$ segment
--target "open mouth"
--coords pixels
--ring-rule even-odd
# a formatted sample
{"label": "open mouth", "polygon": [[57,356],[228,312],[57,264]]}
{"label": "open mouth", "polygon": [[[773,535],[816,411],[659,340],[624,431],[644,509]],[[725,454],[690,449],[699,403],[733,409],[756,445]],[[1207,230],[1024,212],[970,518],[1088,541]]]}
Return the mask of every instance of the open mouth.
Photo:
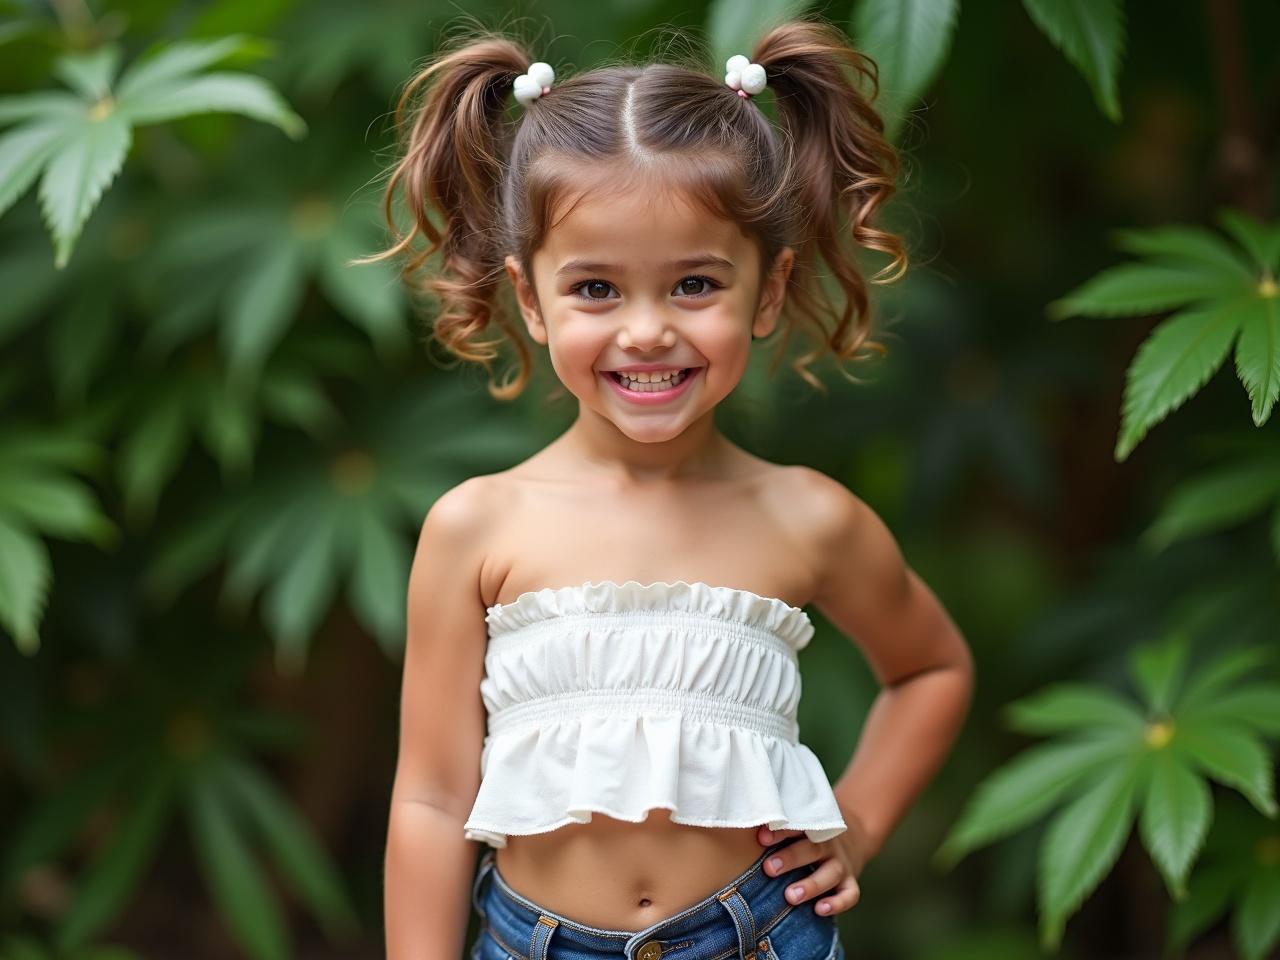
{"label": "open mouth", "polygon": [[635,382],[623,377],[616,371],[607,371],[608,375],[624,388],[632,392],[641,393],[651,393],[662,392],[676,388],[694,372],[699,368],[683,368],[669,379],[648,383]]}

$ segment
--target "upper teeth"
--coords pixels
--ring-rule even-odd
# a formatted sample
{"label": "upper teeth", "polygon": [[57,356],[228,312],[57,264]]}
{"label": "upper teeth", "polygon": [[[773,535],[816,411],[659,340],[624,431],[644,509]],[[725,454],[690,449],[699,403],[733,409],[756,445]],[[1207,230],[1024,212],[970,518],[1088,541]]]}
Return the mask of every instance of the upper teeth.
{"label": "upper teeth", "polygon": [[669,370],[667,371],[640,372],[634,373],[622,371],[617,371],[619,376],[639,382],[656,382],[668,380],[680,372],[679,370]]}

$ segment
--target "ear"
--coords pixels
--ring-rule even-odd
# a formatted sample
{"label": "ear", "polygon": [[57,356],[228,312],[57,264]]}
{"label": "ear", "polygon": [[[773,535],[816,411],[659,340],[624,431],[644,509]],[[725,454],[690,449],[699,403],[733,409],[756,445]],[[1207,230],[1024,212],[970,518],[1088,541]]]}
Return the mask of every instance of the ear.
{"label": "ear", "polygon": [[531,278],[527,277],[514,256],[509,254],[503,262],[514,289],[519,308],[531,338],[539,344],[546,345],[548,341],[545,325],[542,319],[534,285]]}
{"label": "ear", "polygon": [[764,278],[752,327],[752,336],[758,338],[766,337],[774,330],[785,299],[787,285],[794,263],[794,251],[789,247],[784,247],[779,251]]}

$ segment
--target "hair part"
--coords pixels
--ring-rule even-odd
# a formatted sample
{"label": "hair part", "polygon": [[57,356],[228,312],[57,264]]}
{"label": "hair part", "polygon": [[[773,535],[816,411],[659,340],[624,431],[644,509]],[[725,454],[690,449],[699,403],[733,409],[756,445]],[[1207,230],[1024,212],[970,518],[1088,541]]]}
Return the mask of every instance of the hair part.
{"label": "hair part", "polygon": [[[889,253],[894,259],[869,282],[892,283],[905,273],[909,259],[902,239],[873,226],[877,212],[895,192],[899,159],[872,104],[879,87],[877,67],[833,25],[806,17],[771,28],[758,42],[750,59],[765,66],[779,124],[713,75],[686,64],[610,64],[564,79],[513,118],[509,114],[511,85],[532,60],[521,42],[497,31],[474,30],[447,47],[409,80],[398,101],[395,118],[403,149],[386,185],[382,209],[395,238],[391,247],[358,263],[405,254],[404,276],[425,275],[420,287],[440,303],[430,333],[451,355],[486,366],[491,396],[509,401],[524,391],[532,372],[531,351],[503,297],[505,257],[515,255],[526,274],[563,204],[592,189],[658,181],[703,205],[710,215],[737,223],[760,247],[762,270],[788,245],[795,253],[773,372],[797,328],[816,344],[791,365],[815,389],[827,388],[806,368],[829,352],[839,363],[888,351],[872,339],[868,286],[853,256],[858,246]],[[491,365],[507,342],[517,350],[514,374],[495,385]],[[401,191],[413,223],[400,234],[392,217],[393,200]],[[839,290],[836,304],[823,284],[823,264]],[[873,86],[869,97],[860,90],[861,79]],[[491,323],[500,335],[485,338]],[[419,235],[427,246],[414,252]]]}

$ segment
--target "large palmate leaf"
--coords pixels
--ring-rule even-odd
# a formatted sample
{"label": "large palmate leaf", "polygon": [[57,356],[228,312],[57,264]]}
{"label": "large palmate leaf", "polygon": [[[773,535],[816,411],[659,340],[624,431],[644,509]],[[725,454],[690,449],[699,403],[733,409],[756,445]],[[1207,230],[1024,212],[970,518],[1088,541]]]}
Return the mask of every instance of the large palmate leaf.
{"label": "large palmate leaf", "polygon": [[236,112],[277,125],[295,139],[304,135],[305,124],[267,83],[251,74],[199,72],[243,48],[247,39],[234,35],[211,41],[176,43],[130,65],[116,81],[121,49],[112,43],[88,53],[69,53],[58,59],[54,71],[74,92],[46,91],[0,98],[0,124],[22,124],[0,138],[0,213],[7,209],[40,176],[39,197],[44,216],[55,243],[55,266],[64,267],[86,221],[106,189],[118,174],[131,147],[133,127],[199,113],[218,111]]}
{"label": "large palmate leaf", "polygon": [[1023,0],[1023,5],[1034,22],[1088,81],[1098,106],[1109,119],[1118,123],[1122,117],[1118,94],[1118,75],[1125,44],[1124,6],[1121,0]]}
{"label": "large palmate leaf", "polygon": [[[167,831],[186,822],[206,883],[229,926],[254,960],[289,956],[281,906],[258,865],[260,851],[275,860],[282,878],[330,937],[344,938],[358,929],[358,921],[335,864],[293,803],[273,786],[250,758],[251,751],[297,746],[301,732],[284,717],[263,712],[239,697],[240,679],[256,648],[230,638],[215,651],[191,652],[170,662],[156,656],[151,667],[87,710],[84,720],[59,734],[75,741],[63,744],[67,756],[86,758],[46,787],[47,795],[10,823],[0,873],[0,888],[18,890],[29,870],[74,857],[81,865],[55,930],[58,957],[92,958],[88,943],[111,926],[135,897],[159,854]],[[81,850],[89,825],[96,841]],[[119,812],[102,823],[99,810]]]}
{"label": "large palmate leaf", "polygon": [[[344,585],[354,614],[391,656],[399,656],[403,638],[404,597],[411,557],[411,533],[420,524],[432,501],[462,477],[488,465],[492,450],[517,447],[527,439],[517,425],[486,416],[467,422],[465,400],[457,384],[436,384],[366,405],[351,422],[352,438],[286,457],[262,472],[263,479],[237,495],[222,495],[157,556],[147,575],[147,590],[155,597],[168,598],[195,577],[221,562],[227,567],[221,602],[241,614],[260,592],[262,616],[276,643],[280,667],[296,671],[303,666],[309,641]],[[434,432],[426,425],[446,420],[451,426],[447,432]]]}
{"label": "large palmate leaf", "polygon": [[[297,165],[308,162],[299,156],[252,172],[260,182],[254,193],[191,210],[165,234],[164,248],[149,260],[146,268],[162,311],[148,334],[148,344],[162,350],[191,339],[214,325],[230,378],[242,392],[256,389],[251,381],[263,379],[264,365],[293,329],[306,293],[313,283],[332,306],[367,336],[384,358],[403,350],[408,341],[405,293],[393,267],[385,261],[355,264],[350,261],[379,247],[375,208],[368,197],[357,197],[370,171],[362,164],[339,171],[310,169],[306,178]],[[335,135],[330,127],[319,128],[318,139]]]}
{"label": "large palmate leaf", "polygon": [[927,2],[903,2],[899,0],[863,0],[855,6],[851,27],[851,35],[858,49],[870,56],[877,66],[879,94],[875,101],[877,111],[885,121],[885,135],[892,141],[896,139],[909,105],[926,92],[941,69],[954,37],[959,11],[958,0],[931,0]]}
{"label": "large palmate leaf", "polygon": [[[1280,457],[1271,454],[1228,464],[1183,480],[1167,497],[1158,516],[1143,535],[1144,541],[1154,549],[1162,549],[1179,540],[1218,531],[1240,523],[1269,508],[1280,518]],[[1280,561],[1280,539],[1273,542],[1277,560]]]}
{"label": "large palmate leaf", "polygon": [[1229,912],[1231,937],[1240,956],[1248,960],[1267,960],[1280,942],[1280,824],[1243,807],[1234,795],[1228,795],[1204,845],[1203,864],[1190,878],[1186,896],[1175,904],[1168,921],[1169,949],[1181,951],[1195,938]]}
{"label": "large palmate leaf", "polygon": [[1239,790],[1264,816],[1276,817],[1272,761],[1261,737],[1280,735],[1280,684],[1262,680],[1239,681],[1266,660],[1263,647],[1233,651],[1189,670],[1190,643],[1185,633],[1176,630],[1161,642],[1137,647],[1128,658],[1129,673],[1139,697],[1136,703],[1097,685],[1062,682],[1008,707],[1010,726],[1032,733],[1063,733],[1063,738],[1032,747],[992,773],[978,787],[934,857],[941,866],[949,867],[969,852],[1017,830],[1061,803],[1043,838],[1037,867],[1041,942],[1056,949],[1066,923],[1112,867],[1137,818],[1139,836],[1175,900],[1187,896],[1187,878],[1209,830],[1213,808],[1208,779]]}
{"label": "large palmate leaf", "polygon": [[12,424],[0,432],[0,626],[12,635],[17,647],[27,653],[34,653],[39,645],[39,625],[48,597],[52,576],[49,552],[40,535],[92,541],[104,546],[118,534],[117,528],[101,511],[95,494],[75,473],[94,469],[103,457],[98,445],[72,428],[57,430]]}
{"label": "large palmate leaf", "polygon": [[1208,231],[1187,227],[1163,227],[1148,231],[1118,231],[1117,245],[1148,258],[1148,262],[1112,266],[1046,308],[1053,319],[1074,315],[1111,317],[1184,308],[1160,323],[1140,347],[1128,371],[1121,429],[1113,456],[1122,462],[1152,427],[1196,393],[1221,366],[1235,344],[1235,369],[1250,398],[1254,425],[1261,426],[1269,419],[1280,389],[1280,224],[1264,225],[1237,210],[1219,209],[1218,221],[1239,246],[1239,250]]}

